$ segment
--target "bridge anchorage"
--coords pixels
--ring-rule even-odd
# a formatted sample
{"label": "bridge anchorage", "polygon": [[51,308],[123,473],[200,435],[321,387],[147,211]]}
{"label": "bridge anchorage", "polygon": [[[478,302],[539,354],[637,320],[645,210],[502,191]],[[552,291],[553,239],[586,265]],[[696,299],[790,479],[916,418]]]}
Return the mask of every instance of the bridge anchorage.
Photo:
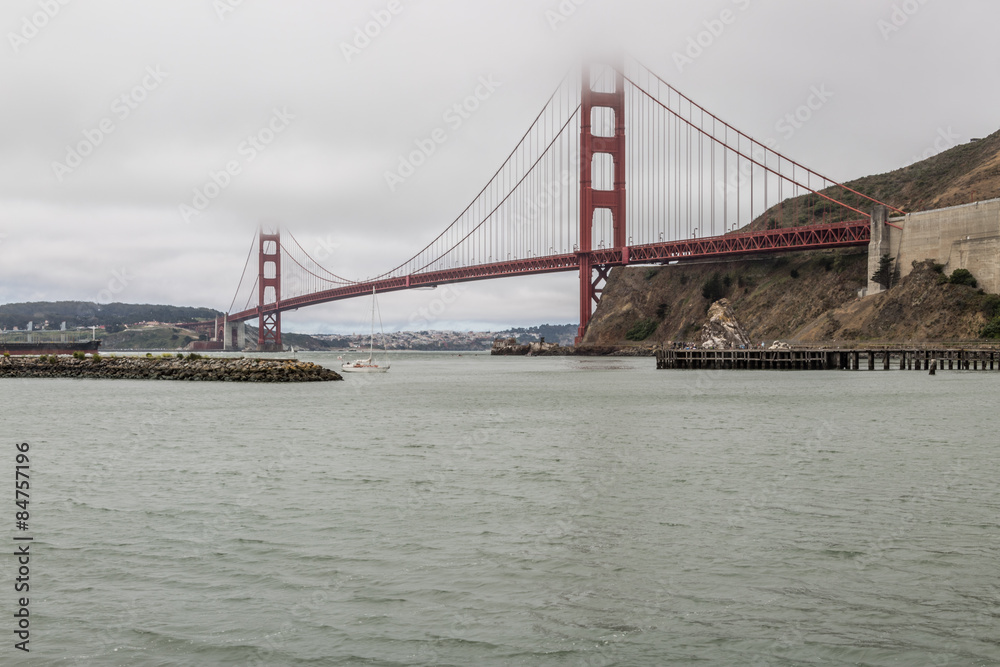
{"label": "bridge anchorage", "polygon": [[[357,281],[337,275],[312,257],[289,232],[261,230],[255,240],[259,268],[253,282],[249,273],[253,246],[220,336],[233,341],[235,324],[257,319],[259,349],[281,349],[281,312],[381,292],[524,275],[573,271],[579,273],[579,327],[576,344],[582,341],[611,269],[632,264],[660,264],[868,244],[872,231],[871,209],[901,211],[845,186],[789,158],[717,117],[634,60],[614,65],[589,65],[563,79],[514,149],[467,206],[424,248],[391,270]],[[244,293],[247,299],[241,311],[234,308]]]}

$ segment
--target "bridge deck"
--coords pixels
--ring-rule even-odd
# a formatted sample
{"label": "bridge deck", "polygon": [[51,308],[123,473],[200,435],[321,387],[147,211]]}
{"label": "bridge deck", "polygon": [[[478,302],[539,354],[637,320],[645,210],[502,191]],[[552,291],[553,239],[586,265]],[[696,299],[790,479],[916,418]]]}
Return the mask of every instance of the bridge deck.
{"label": "bridge deck", "polygon": [[589,253],[576,253],[527,258],[444,270],[432,271],[357,283],[305,295],[296,296],[229,315],[229,321],[244,321],[264,314],[287,311],[318,304],[368,295],[374,290],[381,293],[453,283],[507,277],[579,270],[581,259],[589,255],[591,266],[621,266],[633,263],[664,263],[785,252],[856,246],[868,244],[870,237],[870,219],[854,221],[734,234],[713,237],[639,245],[623,248],[594,250]]}

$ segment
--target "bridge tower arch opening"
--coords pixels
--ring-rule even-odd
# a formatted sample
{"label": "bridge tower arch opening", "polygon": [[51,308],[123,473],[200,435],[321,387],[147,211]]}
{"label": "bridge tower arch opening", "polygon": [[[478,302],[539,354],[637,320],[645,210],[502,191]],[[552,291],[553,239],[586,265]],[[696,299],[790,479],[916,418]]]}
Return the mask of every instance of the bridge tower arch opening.
{"label": "bridge tower arch opening", "polygon": [[[622,263],[627,263],[626,232],[626,183],[625,94],[623,70],[621,66],[597,68],[586,64],[582,69],[581,102],[580,167],[579,246],[580,324],[575,344],[582,342],[594,307],[598,301],[610,267],[595,262],[592,254],[595,223],[611,218],[610,248],[620,251]],[[607,174],[607,164],[609,157],[611,162],[610,179]],[[595,162],[598,168],[597,181],[595,185]],[[595,82],[595,71],[601,74]]]}

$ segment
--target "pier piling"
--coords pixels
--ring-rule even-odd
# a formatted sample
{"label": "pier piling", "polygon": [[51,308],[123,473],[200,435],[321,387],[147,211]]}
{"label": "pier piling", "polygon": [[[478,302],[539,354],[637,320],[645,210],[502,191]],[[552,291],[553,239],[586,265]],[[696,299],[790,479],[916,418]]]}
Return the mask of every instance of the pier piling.
{"label": "pier piling", "polygon": [[691,349],[663,349],[656,351],[656,369],[748,370],[862,370],[861,355],[865,356],[867,371],[876,371],[876,357],[882,354],[882,371],[891,370],[893,357],[899,357],[899,370],[923,370],[935,375],[938,370],[1000,370],[1000,351],[992,349],[962,350],[893,348],[860,350],[807,348],[792,350],[741,349],[737,350]]}

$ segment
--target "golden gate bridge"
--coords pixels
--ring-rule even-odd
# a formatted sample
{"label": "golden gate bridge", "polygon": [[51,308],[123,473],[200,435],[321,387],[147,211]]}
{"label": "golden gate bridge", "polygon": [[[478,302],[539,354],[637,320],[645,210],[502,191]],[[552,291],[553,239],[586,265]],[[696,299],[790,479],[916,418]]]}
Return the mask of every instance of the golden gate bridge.
{"label": "golden gate bridge", "polygon": [[[257,318],[259,349],[281,349],[281,312],[371,294],[461,282],[565,271],[579,272],[580,343],[612,267],[863,245],[870,241],[872,206],[903,212],[847,187],[791,159],[712,114],[638,62],[630,61],[614,65],[587,65],[568,75],[551,95],[524,135],[486,184],[435,238],[405,261],[382,273],[358,280],[341,277],[314,259],[290,233],[261,229],[251,250],[229,312],[217,333],[219,341],[234,333],[220,328]],[[785,210],[790,198],[811,194],[814,205],[793,211]],[[791,213],[795,226],[780,225]],[[256,247],[256,268],[250,261]]]}

